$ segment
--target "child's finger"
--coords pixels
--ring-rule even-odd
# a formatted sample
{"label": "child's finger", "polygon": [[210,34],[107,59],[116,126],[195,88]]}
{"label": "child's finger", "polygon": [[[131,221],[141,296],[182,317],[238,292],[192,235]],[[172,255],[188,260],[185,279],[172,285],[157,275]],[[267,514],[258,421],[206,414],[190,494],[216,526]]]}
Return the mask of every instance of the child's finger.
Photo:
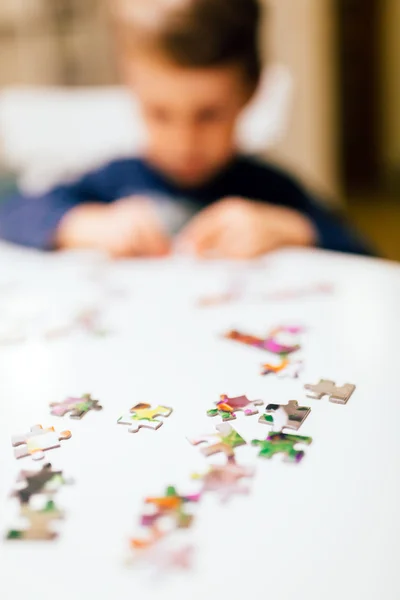
{"label": "child's finger", "polygon": [[171,246],[171,242],[158,224],[152,219],[145,219],[138,225],[138,235],[136,236],[135,245],[136,254],[144,256],[165,256],[170,252]]}
{"label": "child's finger", "polygon": [[230,229],[221,229],[219,235],[215,237],[212,247],[204,249],[200,249],[199,254],[205,258],[223,259],[228,258],[246,258],[246,243],[237,233],[237,232]]}
{"label": "child's finger", "polygon": [[216,211],[214,206],[206,209],[193,218],[177,238],[177,244],[179,249],[191,251],[197,253],[201,253],[206,250],[212,248],[221,231],[221,224],[217,209]]}

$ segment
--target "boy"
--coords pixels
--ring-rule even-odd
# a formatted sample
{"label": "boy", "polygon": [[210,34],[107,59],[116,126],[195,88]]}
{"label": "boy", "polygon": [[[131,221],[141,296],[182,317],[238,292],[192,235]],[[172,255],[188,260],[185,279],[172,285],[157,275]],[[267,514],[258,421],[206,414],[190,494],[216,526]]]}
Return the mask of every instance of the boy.
{"label": "boy", "polygon": [[238,154],[234,144],[234,134],[237,118],[256,90],[262,68],[258,48],[258,32],[261,16],[258,0],[114,0],[113,9],[122,69],[127,85],[133,90],[141,106],[147,133],[147,144],[142,158],[118,160],[70,185],[61,186],[38,198],[14,197],[0,210],[0,236],[9,241],[43,249],[66,248],[93,248],[103,250],[115,257],[144,256],[154,257],[169,254],[173,243],[162,223],[163,210],[172,206],[181,222],[188,221],[175,239],[180,250],[208,257],[247,259],[284,246],[314,246],[347,252],[369,253],[360,240],[332,214],[316,204],[296,182],[278,170]]}

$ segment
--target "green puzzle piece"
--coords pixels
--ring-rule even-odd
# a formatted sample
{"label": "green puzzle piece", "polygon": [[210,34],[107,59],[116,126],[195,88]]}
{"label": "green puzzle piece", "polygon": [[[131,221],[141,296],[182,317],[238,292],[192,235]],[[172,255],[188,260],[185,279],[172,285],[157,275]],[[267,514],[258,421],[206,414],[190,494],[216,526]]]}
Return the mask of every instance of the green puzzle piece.
{"label": "green puzzle piece", "polygon": [[298,463],[303,459],[305,452],[296,448],[298,444],[309,445],[313,442],[311,437],[309,437],[283,433],[280,432],[276,433],[271,433],[266,440],[252,440],[252,445],[260,447],[259,455],[260,457],[270,459],[276,454],[284,453],[286,461]]}
{"label": "green puzzle piece", "polygon": [[232,419],[232,414],[231,412],[220,410],[222,409],[214,408],[216,409],[211,409],[207,411],[207,416],[214,417],[219,415],[224,420],[228,420]]}

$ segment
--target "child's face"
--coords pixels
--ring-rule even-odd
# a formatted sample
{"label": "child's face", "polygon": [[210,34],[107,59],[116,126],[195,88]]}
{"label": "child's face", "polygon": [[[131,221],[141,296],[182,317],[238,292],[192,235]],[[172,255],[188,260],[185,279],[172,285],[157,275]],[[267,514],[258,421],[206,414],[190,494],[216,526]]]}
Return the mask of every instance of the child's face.
{"label": "child's face", "polygon": [[147,158],[166,175],[183,186],[197,186],[204,183],[223,168],[235,153],[235,127],[238,116],[250,97],[250,92],[239,66],[232,66],[213,68],[185,68],[176,66],[155,57],[139,55],[126,68],[128,84],[136,95],[141,106],[148,137],[146,152]]}

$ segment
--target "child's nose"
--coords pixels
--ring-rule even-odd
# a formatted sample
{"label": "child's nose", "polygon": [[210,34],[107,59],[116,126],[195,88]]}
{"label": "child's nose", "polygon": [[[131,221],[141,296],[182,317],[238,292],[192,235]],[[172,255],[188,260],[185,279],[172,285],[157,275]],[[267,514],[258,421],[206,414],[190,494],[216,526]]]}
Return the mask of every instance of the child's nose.
{"label": "child's nose", "polygon": [[198,149],[199,149],[200,137],[199,131],[197,126],[193,124],[181,126],[177,129],[175,143],[175,149],[176,153],[183,157],[192,155],[197,153]]}

